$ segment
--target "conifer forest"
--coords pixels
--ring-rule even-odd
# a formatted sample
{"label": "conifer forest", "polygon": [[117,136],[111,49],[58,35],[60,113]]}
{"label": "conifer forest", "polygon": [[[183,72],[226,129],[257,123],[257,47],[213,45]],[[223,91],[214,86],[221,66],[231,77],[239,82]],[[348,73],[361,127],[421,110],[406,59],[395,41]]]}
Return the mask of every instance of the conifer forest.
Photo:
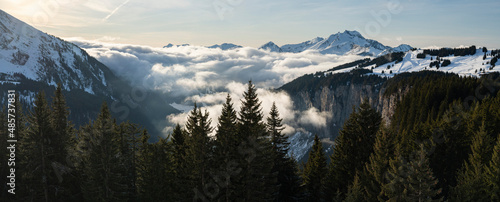
{"label": "conifer forest", "polygon": [[[462,77],[452,74],[423,72],[418,74],[404,74],[393,78],[387,91],[410,87],[398,104],[390,123],[382,121],[381,114],[371,107],[367,99],[346,120],[335,141],[332,155],[327,156],[320,139],[316,136],[306,162],[298,162],[288,153],[289,145],[280,114],[275,104],[269,112],[263,112],[255,86],[249,82],[241,100],[233,100],[228,94],[216,127],[212,127],[207,111],[195,105],[184,126],[177,125],[168,137],[155,142],[149,142],[150,136],[141,126],[128,122],[118,122],[111,116],[107,103],[102,103],[100,115],[77,129],[68,119],[69,111],[60,85],[52,96],[39,92],[32,107],[17,106],[15,132],[18,138],[17,152],[16,197],[2,195],[2,201],[496,201],[500,200],[500,96],[498,92],[498,73],[480,78]],[[6,172],[8,155],[1,155],[2,174]],[[1,124],[1,137],[6,138],[7,124]],[[469,95],[479,95],[481,99],[467,99]],[[241,109],[234,108],[234,102],[241,102]],[[0,118],[5,120],[5,108]],[[9,144],[3,139],[0,144]]]}

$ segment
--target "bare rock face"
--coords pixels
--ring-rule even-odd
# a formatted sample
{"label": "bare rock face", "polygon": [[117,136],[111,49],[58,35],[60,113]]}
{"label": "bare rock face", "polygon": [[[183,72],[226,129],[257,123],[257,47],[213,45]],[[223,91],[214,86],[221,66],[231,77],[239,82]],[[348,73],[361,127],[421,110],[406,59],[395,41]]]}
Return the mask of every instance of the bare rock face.
{"label": "bare rock face", "polygon": [[340,85],[330,89],[331,88],[324,87],[313,92],[303,91],[298,92],[292,97],[295,107],[302,110],[306,110],[311,107],[315,107],[322,112],[327,112],[332,115],[327,120],[327,127],[320,129],[311,129],[316,133],[323,138],[329,138],[333,141],[346,120],[356,107],[358,107],[364,99],[368,99],[371,106],[381,113],[384,123],[389,124],[397,103],[408,90],[399,90],[397,93],[389,95],[384,95],[385,90],[382,83],[376,85],[354,84],[348,83],[345,85]]}

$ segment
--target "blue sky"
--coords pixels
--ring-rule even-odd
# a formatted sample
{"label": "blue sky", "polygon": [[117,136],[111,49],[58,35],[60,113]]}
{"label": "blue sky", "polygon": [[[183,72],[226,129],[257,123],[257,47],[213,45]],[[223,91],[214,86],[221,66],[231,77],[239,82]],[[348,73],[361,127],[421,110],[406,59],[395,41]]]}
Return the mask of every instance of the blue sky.
{"label": "blue sky", "polygon": [[404,43],[417,47],[474,45],[500,48],[500,41],[498,37],[500,32],[500,1],[496,0],[469,1],[461,0],[452,1],[436,0],[375,0],[369,1],[353,0],[229,0],[76,0],[1,0],[0,5],[1,9],[41,30],[60,37],[80,37],[87,39],[154,46],[160,47],[169,43],[177,44],[210,45],[226,42],[247,46],[257,47],[269,41],[282,45],[288,43],[298,43],[319,36],[324,37],[346,30],[357,30],[367,38],[375,39],[386,45],[395,46]]}

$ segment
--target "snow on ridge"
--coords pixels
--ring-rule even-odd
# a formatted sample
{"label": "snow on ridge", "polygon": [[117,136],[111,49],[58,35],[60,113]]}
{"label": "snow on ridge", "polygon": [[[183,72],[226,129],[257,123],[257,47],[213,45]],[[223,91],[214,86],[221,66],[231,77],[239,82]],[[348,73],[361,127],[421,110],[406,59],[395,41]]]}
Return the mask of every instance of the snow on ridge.
{"label": "snow on ridge", "polygon": [[[59,80],[66,90],[77,89],[81,89],[93,94],[95,90],[89,78],[85,78],[80,66],[76,66],[82,63],[77,63],[77,59],[86,64],[90,64],[85,51],[74,44],[62,40],[54,36],[42,32],[6,13],[0,9],[0,67],[0,74],[12,75],[17,74],[21,74],[28,79],[44,82],[53,86],[57,85],[55,80]],[[102,70],[98,68],[90,66],[89,70],[91,74],[95,76],[94,80],[97,79],[101,85],[106,86],[106,79]]]}
{"label": "snow on ridge", "polygon": [[[500,67],[497,66],[490,70],[492,64],[486,64],[491,60],[491,56],[488,56],[484,61],[483,59],[484,53],[482,52],[482,48],[478,48],[475,55],[459,56],[455,56],[453,55],[439,58],[445,60],[450,60],[451,64],[445,67],[440,66],[439,70],[435,67],[430,68],[430,62],[436,61],[436,57],[427,55],[426,58],[421,59],[416,57],[418,53],[423,53],[423,50],[416,50],[407,52],[400,63],[390,62],[376,67],[373,65],[363,68],[368,69],[373,68],[373,73],[370,74],[387,77],[392,77],[398,74],[406,72],[416,72],[426,70],[453,73],[463,76],[471,76],[480,77],[483,73],[500,72]],[[351,67],[344,69],[324,72],[325,75],[329,73],[334,73],[349,72],[356,67]],[[491,49],[486,53],[491,55]],[[386,69],[388,65],[390,68]]]}

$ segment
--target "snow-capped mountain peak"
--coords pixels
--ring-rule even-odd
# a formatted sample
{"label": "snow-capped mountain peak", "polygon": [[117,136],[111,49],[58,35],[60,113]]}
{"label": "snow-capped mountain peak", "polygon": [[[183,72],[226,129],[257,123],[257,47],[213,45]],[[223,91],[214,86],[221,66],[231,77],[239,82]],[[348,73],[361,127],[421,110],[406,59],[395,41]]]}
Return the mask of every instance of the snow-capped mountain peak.
{"label": "snow-capped mountain peak", "polygon": [[365,38],[357,31],[351,31],[345,30],[344,32],[340,32],[331,35],[327,38],[318,37],[298,44],[287,44],[280,47],[275,44],[270,42],[260,47],[260,49],[268,50],[274,52],[288,52],[297,53],[309,50],[315,50],[323,54],[334,54],[341,55],[352,54],[372,56],[378,56],[392,52],[398,52],[400,51],[405,52],[412,49],[412,47],[405,45],[401,45],[395,48],[383,45],[377,41]]}
{"label": "snow-capped mountain peak", "polygon": [[273,42],[271,41],[263,45],[258,49],[261,49],[266,50],[272,52],[282,52],[280,47]]}
{"label": "snow-capped mountain peak", "polygon": [[405,52],[409,51],[413,49],[414,48],[409,45],[405,44],[402,44],[392,49],[394,53],[395,52]]}
{"label": "snow-capped mountain peak", "polygon": [[78,46],[42,32],[8,14],[0,9],[0,67],[0,80],[13,80],[5,78],[14,75],[20,78],[43,82],[53,86],[60,82],[66,90],[80,89],[92,94],[108,94],[107,78],[111,73],[109,69],[82,50]]}

